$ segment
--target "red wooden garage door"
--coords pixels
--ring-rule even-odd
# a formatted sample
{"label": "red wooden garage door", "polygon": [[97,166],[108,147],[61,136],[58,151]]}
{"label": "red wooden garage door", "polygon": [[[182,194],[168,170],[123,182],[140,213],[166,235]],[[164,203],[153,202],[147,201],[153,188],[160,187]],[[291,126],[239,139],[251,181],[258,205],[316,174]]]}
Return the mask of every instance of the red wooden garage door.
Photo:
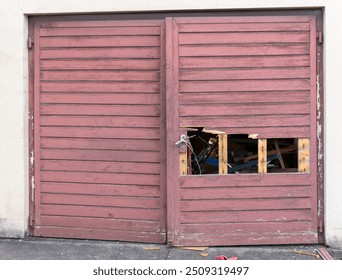
{"label": "red wooden garage door", "polygon": [[85,238],[150,242],[165,242],[164,182],[161,165],[165,154],[163,150],[163,129],[164,123],[161,110],[162,73],[161,66],[163,59],[163,21],[83,21],[81,22],[36,22],[34,29],[34,154],[35,168],[34,179],[35,203],[33,219],[34,235],[39,236]]}
{"label": "red wooden garage door", "polygon": [[[167,62],[172,70],[167,74],[168,134],[168,218],[168,241],[174,245],[223,245],[313,243],[318,242],[317,208],[316,96],[316,19],[310,16],[289,16],[263,17],[198,18],[178,18],[167,20]],[[175,145],[183,134],[188,143],[194,141],[189,138],[197,128],[226,139],[233,135],[248,135],[245,141],[257,138],[258,170],[255,174],[214,174],[190,175],[189,168],[189,148],[184,158],[184,148]],[[291,138],[298,146],[298,167],[296,172],[267,174],[261,167],[268,159],[268,146],[264,144]],[[220,145],[229,146],[221,160],[228,155],[230,141]]]}

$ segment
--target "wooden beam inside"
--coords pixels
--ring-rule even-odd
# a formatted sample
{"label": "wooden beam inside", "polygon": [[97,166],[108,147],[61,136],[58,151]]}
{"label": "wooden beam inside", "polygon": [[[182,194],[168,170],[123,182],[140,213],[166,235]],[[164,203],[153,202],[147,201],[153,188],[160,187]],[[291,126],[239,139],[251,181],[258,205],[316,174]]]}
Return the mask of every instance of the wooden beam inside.
{"label": "wooden beam inside", "polygon": [[298,172],[305,173],[309,173],[310,171],[310,139],[308,138],[299,138],[298,141]]}
{"label": "wooden beam inside", "polygon": [[180,152],[179,155],[180,171],[180,175],[183,176],[187,175],[187,153],[186,151],[184,152]]}
{"label": "wooden beam inside", "polygon": [[267,173],[267,139],[258,139],[258,173]]}
{"label": "wooden beam inside", "polygon": [[228,143],[227,138],[228,140],[227,134],[219,134],[218,139],[218,144],[219,148],[218,152],[219,162],[219,174],[228,174]]}

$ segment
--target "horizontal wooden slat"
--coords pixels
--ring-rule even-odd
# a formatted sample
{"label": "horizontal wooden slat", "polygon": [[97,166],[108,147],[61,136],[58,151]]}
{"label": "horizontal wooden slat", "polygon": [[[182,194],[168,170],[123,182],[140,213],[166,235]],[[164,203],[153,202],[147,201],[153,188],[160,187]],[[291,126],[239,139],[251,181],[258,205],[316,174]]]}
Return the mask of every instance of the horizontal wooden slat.
{"label": "horizontal wooden slat", "polygon": [[179,57],[198,57],[237,56],[260,55],[264,56],[275,55],[294,55],[309,54],[309,43],[302,43],[304,44],[290,45],[279,44],[259,45],[255,44],[243,45],[236,45],[232,46],[228,45],[183,45],[179,46]]}
{"label": "horizontal wooden slat", "polygon": [[182,117],[180,120],[180,127],[211,127],[215,126],[220,127],[240,128],[257,127],[269,127],[271,123],[274,126],[282,127],[299,126],[310,126],[310,118],[309,114],[305,115],[256,115],[246,116],[244,115],[240,116],[218,117]]}
{"label": "horizontal wooden slat", "polygon": [[196,200],[219,199],[226,199],[261,198],[275,198],[298,197],[311,197],[311,191],[309,186],[290,186],[286,187],[282,186],[270,186],[266,187],[241,187],[219,188],[182,188],[180,191],[180,200]]}
{"label": "horizontal wooden slat", "polygon": [[139,197],[160,197],[160,186],[128,185],[122,185],[100,184],[78,183],[45,182],[42,182],[40,186],[41,188],[41,192],[50,193],[64,193],[73,194],[104,195],[127,196],[134,194],[134,196]]}
{"label": "horizontal wooden slat", "polygon": [[311,180],[311,176],[308,174],[247,174],[235,175],[231,174],[226,176],[209,175],[197,176],[188,176],[180,177],[180,186],[185,188],[198,187],[246,187],[250,186],[252,187],[257,186],[261,187],[268,186],[302,186],[302,185],[306,186],[310,185]]}
{"label": "horizontal wooden slat", "polygon": [[264,210],[287,209],[310,209],[311,205],[311,198],[280,198],[276,199],[242,199],[210,200],[205,201],[199,200],[180,201],[180,210],[185,212],[198,211],[225,211],[252,210]]}
{"label": "horizontal wooden slat", "polygon": [[118,117],[114,116],[41,116],[40,121],[42,126],[66,126],[91,127],[115,127],[138,128],[160,128],[160,117],[130,117],[122,116]]}
{"label": "horizontal wooden slat", "polygon": [[102,59],[90,60],[68,59],[62,59],[58,60],[40,60],[40,64],[41,70],[104,70],[160,70],[160,63],[159,59]]}
{"label": "horizontal wooden slat", "polygon": [[98,229],[110,229],[115,230],[120,229],[124,229],[128,231],[134,231],[138,234],[141,232],[159,232],[161,227],[161,223],[157,221],[151,221],[129,220],[106,218],[89,218],[75,217],[53,216],[41,216],[41,223],[45,226],[56,226],[73,228],[78,227],[76,228]]}
{"label": "horizontal wooden slat", "polygon": [[181,224],[204,223],[231,223],[264,222],[279,222],[302,221],[311,221],[311,210],[307,209],[291,209],[287,210],[281,209],[283,210],[261,210],[239,211],[229,211],[191,212],[182,212],[180,218]]}
{"label": "horizontal wooden slat", "polygon": [[66,93],[73,92],[77,93],[84,92],[92,93],[97,92],[101,93],[110,92],[120,92],[118,93],[127,92],[135,92],[139,93],[143,92],[152,93],[159,93],[160,89],[159,87],[159,83],[155,82],[133,82],[129,83],[123,82],[106,83],[104,82],[100,83],[99,81],[98,83],[91,81],[93,82],[42,82],[40,87],[42,92],[64,92]]}
{"label": "horizontal wooden slat", "polygon": [[[132,20],[134,21],[126,20],[98,20],[94,21],[94,20],[89,21],[85,20],[80,21],[74,20],[70,21],[50,21],[40,22],[40,26],[43,28],[81,28],[79,27],[85,28],[94,27],[98,28],[111,27],[109,28],[116,27],[144,27],[142,28],[160,26],[165,20]],[[301,20],[296,20],[299,21]]]}
{"label": "horizontal wooden slat", "polygon": [[158,175],[146,174],[128,174],[106,173],[77,172],[50,171],[41,171],[41,181],[52,182],[66,182],[104,184],[115,184],[138,185],[159,185],[160,179]]}
{"label": "horizontal wooden slat", "polygon": [[313,231],[312,223],[308,221],[296,221],[294,222],[274,222],[240,223],[230,223],[226,224],[222,223],[194,224],[186,224],[180,226],[180,232],[185,234],[194,233],[192,234],[198,233],[212,235],[216,235],[228,233],[232,235],[242,235],[240,234],[246,235],[255,233],[259,234],[278,233],[284,234],[285,233],[289,233],[308,232]]}
{"label": "horizontal wooden slat", "polygon": [[221,104],[225,103],[229,104],[240,103],[240,104],[247,103],[267,103],[277,102],[281,103],[288,102],[310,102],[310,91],[299,91],[295,92],[291,91],[275,92],[230,92],[225,91],[220,93],[199,93],[193,94],[189,93],[185,94],[181,94],[179,97],[179,103],[183,105],[184,104],[207,104],[212,103]]}
{"label": "horizontal wooden slat", "polygon": [[41,71],[41,80],[44,81],[80,81],[84,80],[91,81],[144,81],[159,81],[160,77],[159,71],[117,71],[87,70],[81,71],[77,70],[69,71]]}
{"label": "horizontal wooden slat", "polygon": [[211,44],[242,43],[267,43],[308,42],[310,41],[310,32],[302,32],[298,31],[294,32],[265,32],[244,32],[218,33],[220,32],[214,33],[210,32],[204,33],[179,33],[179,45],[192,44]]}
{"label": "horizontal wooden slat", "polygon": [[214,69],[221,68],[250,68],[279,67],[307,67],[310,65],[309,56],[307,55],[299,55],[295,56],[251,56],[243,57],[245,56],[237,57],[186,57],[180,58],[179,64],[180,68],[193,68],[206,69],[210,68]]}
{"label": "horizontal wooden slat", "polygon": [[48,138],[42,137],[40,141],[41,148],[60,149],[85,149],[108,150],[127,150],[160,151],[160,139],[151,140],[153,139],[101,139],[67,138]]}
{"label": "horizontal wooden slat", "polygon": [[280,90],[285,91],[310,90],[310,79],[298,79],[278,80],[272,79],[274,80],[244,80],[243,82],[239,80],[227,81],[198,81],[194,82],[190,81],[183,81],[179,83],[179,93],[196,92],[220,92],[243,91],[247,91],[251,92],[256,91],[275,91]]}
{"label": "horizontal wooden slat", "polygon": [[40,36],[43,37],[50,36],[54,37],[67,36],[101,36],[120,35],[124,36],[137,35],[156,35],[160,34],[160,26],[144,26],[140,27],[138,26],[111,26],[105,27],[107,26],[92,27],[88,26],[67,28],[69,27],[40,28]]}
{"label": "horizontal wooden slat", "polygon": [[121,104],[128,105],[126,104],[139,105],[160,105],[160,98],[159,94],[151,93],[144,93],[140,94],[136,93],[113,93],[106,94],[96,93],[97,94],[87,93],[43,93],[40,98],[41,103],[64,104],[114,104],[118,105]]}
{"label": "horizontal wooden slat", "polygon": [[248,115],[259,115],[261,114],[266,115],[299,114],[308,114],[310,111],[310,107],[309,103],[295,103],[285,104],[281,103],[265,104],[243,104],[219,104],[211,105],[213,104],[203,105],[179,105],[179,113],[181,117],[196,116],[220,116],[241,115],[239,114]]}
{"label": "horizontal wooden slat", "polygon": [[41,211],[42,215],[64,216],[83,217],[89,217],[112,218],[116,218],[131,219],[135,220],[138,216],[140,220],[159,221],[160,219],[160,210],[150,209],[137,209],[131,208],[109,207],[81,206],[59,205],[41,204]]}
{"label": "horizontal wooden slat", "polygon": [[228,134],[252,134],[256,139],[269,138],[273,139],[276,138],[301,138],[310,137],[310,130],[311,132],[310,126],[296,126],[289,124],[289,126],[278,127],[273,125],[272,127],[270,123],[269,126],[259,127],[220,127],[212,126],[207,129],[212,129],[224,132]]}
{"label": "horizontal wooden slat", "polygon": [[193,233],[187,233],[179,234],[175,246],[181,245],[182,246],[222,246],[247,245],[266,245],[293,244],[310,244],[317,243],[318,239],[316,231],[305,232],[283,233],[284,234],[274,233],[267,234],[263,233],[255,234],[250,234],[246,235],[242,234],[233,235],[228,232],[223,234],[215,235],[210,235],[203,233],[197,233],[195,239]]}
{"label": "horizontal wooden slat", "polygon": [[256,22],[250,22],[228,23],[223,22],[219,23],[206,23],[202,24],[198,23],[194,24],[190,23],[186,24],[179,24],[179,32],[184,33],[191,33],[214,32],[247,32],[256,31],[254,32],[263,31],[261,32],[270,31],[308,31],[310,27],[308,22],[274,22],[270,23]]}
{"label": "horizontal wooden slat", "polygon": [[41,149],[41,159],[48,159],[55,160],[60,159],[69,160],[67,159],[74,160],[97,161],[107,161],[130,162],[147,162],[158,163],[160,160],[160,156],[159,152],[151,151],[139,151],[109,150],[78,150],[56,149]]}
{"label": "horizontal wooden slat", "polygon": [[105,162],[81,161],[49,160],[41,160],[40,165],[41,170],[54,171],[74,171],[89,172],[118,173],[141,174],[160,174],[160,165],[157,163],[139,163],[117,162]]}
{"label": "horizontal wooden slat", "polygon": [[40,58],[43,59],[76,59],[93,59],[100,58],[98,59],[109,58],[133,58],[131,59],[140,58],[160,58],[160,49],[157,47],[143,47],[139,48],[125,47],[120,48],[71,48],[42,49],[40,53]]}
{"label": "horizontal wooden slat", "polygon": [[40,108],[40,113],[43,115],[87,115],[119,116],[150,116],[155,117],[159,116],[160,112],[159,106],[153,105],[87,105],[65,104],[43,104]]}
{"label": "horizontal wooden slat", "polygon": [[144,36],[138,35],[133,36],[85,36],[74,38],[76,37],[44,37],[40,38],[40,48],[55,47],[134,47],[151,46],[151,47],[160,45],[160,40],[159,36],[150,36],[148,35]]}
{"label": "horizontal wooden slat", "polygon": [[113,196],[95,195],[57,194],[46,194],[42,193],[41,196],[41,203],[44,204],[70,205],[95,206],[120,207],[150,209],[160,209],[160,199],[155,198],[151,198],[143,197],[145,198],[133,197],[119,197]]}
{"label": "horizontal wooden slat", "polygon": [[259,80],[266,79],[288,79],[292,78],[296,79],[301,78],[309,78],[310,72],[308,67],[290,67],[286,68],[268,68],[234,69],[199,69],[195,70],[191,69],[186,69],[180,70],[179,75],[179,80],[182,81],[189,80],[187,81],[192,81],[225,80],[238,80],[255,79]]}
{"label": "horizontal wooden slat", "polygon": [[37,236],[54,237],[67,238],[88,239],[111,240],[115,240],[135,242],[165,243],[165,234],[158,232],[147,232],[141,231],[138,235],[136,231],[128,231],[124,229],[109,230],[103,229],[93,229],[58,227],[36,226],[33,233]]}
{"label": "horizontal wooden slat", "polygon": [[88,138],[122,138],[131,139],[129,138],[138,139],[159,139],[160,133],[158,129],[150,128],[113,128],[83,127],[41,127],[40,132],[42,137],[65,137]]}

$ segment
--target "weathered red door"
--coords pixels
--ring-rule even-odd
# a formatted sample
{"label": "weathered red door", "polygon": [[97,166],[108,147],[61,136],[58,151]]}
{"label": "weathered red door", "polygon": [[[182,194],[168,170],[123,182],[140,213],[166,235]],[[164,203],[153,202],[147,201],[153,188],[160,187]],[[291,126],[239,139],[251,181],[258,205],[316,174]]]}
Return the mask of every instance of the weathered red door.
{"label": "weathered red door", "polygon": [[40,236],[102,239],[165,243],[165,189],[163,167],[165,155],[164,146],[164,113],[161,109],[163,90],[163,31],[164,21],[38,21],[34,25],[34,37],[29,42],[34,44],[34,93],[34,173],[32,178],[35,201],[32,215],[33,235]]}
{"label": "weathered red door", "polygon": [[[199,18],[180,18],[168,19],[166,24],[167,48],[167,104],[168,207],[168,243],[175,245],[228,245],[314,243],[318,242],[317,195],[316,106],[316,21],[314,16],[282,16],[276,17],[264,16],[260,17]],[[189,158],[189,152],[184,154],[184,148],[178,146],[181,134],[187,137],[196,127],[222,135],[222,139],[227,139],[228,135],[245,134],[258,140],[258,172],[254,174],[215,174],[189,175],[189,165],[184,164]],[[290,173],[267,173],[268,150],[266,140],[289,138],[298,144],[298,171]],[[264,162],[266,169],[262,169]]]}

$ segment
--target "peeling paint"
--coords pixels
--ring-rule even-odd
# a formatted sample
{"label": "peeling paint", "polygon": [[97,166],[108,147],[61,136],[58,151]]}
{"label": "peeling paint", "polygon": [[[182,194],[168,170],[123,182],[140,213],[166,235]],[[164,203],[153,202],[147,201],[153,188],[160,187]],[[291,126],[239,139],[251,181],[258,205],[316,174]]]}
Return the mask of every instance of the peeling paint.
{"label": "peeling paint", "polygon": [[321,105],[320,86],[320,77],[321,76],[317,75],[316,80],[316,97],[317,115],[317,132],[318,150],[317,152],[318,160],[322,160],[323,158],[322,148],[323,148],[322,138],[322,134],[321,115]]}
{"label": "peeling paint", "polygon": [[250,134],[249,133],[248,138],[254,139],[258,139],[259,134]]}
{"label": "peeling paint", "polygon": [[206,133],[215,134],[225,134],[226,132],[213,129],[207,128],[203,128],[203,129],[202,131]]}
{"label": "peeling paint", "polygon": [[35,179],[34,174],[31,178],[31,190],[32,188],[31,195],[31,200],[34,201],[35,191]]}

